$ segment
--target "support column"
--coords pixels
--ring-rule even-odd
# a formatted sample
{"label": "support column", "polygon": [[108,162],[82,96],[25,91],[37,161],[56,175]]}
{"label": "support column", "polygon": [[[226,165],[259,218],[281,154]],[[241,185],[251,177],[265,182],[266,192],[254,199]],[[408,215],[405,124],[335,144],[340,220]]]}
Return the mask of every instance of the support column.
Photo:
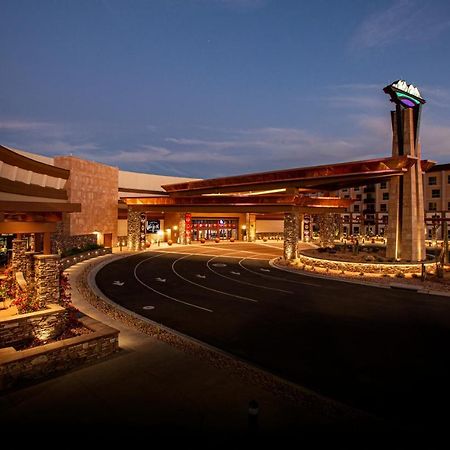
{"label": "support column", "polygon": [[13,244],[12,249],[12,268],[14,272],[21,272],[25,275],[27,263],[26,256],[27,245],[27,241],[22,239],[14,239],[12,243]]}
{"label": "support column", "polygon": [[40,307],[44,307],[49,303],[58,303],[59,299],[59,282],[60,272],[59,267],[60,255],[48,255],[35,255],[35,279],[36,299]]}
{"label": "support column", "polygon": [[140,234],[140,215],[138,211],[130,206],[128,207],[127,228],[127,240],[128,250],[135,251],[139,250]]}
{"label": "support column", "polygon": [[284,258],[287,260],[293,260],[297,258],[297,248],[299,236],[299,216],[297,212],[290,213],[284,213]]}
{"label": "support column", "polygon": [[252,242],[256,241],[256,215],[251,213],[247,213],[246,216],[246,230],[247,240],[248,242]]}
{"label": "support column", "polygon": [[44,232],[43,239],[43,254],[51,254],[51,233],[49,232]]}
{"label": "support column", "polygon": [[186,230],[186,221],[185,214],[180,212],[179,217],[178,227],[179,237],[179,243],[182,245],[186,245],[187,243]]}
{"label": "support column", "polygon": [[35,260],[34,256],[36,255],[36,252],[32,251],[28,252],[26,252],[26,270],[24,274],[25,278],[28,283],[33,282],[34,282],[35,278]]}

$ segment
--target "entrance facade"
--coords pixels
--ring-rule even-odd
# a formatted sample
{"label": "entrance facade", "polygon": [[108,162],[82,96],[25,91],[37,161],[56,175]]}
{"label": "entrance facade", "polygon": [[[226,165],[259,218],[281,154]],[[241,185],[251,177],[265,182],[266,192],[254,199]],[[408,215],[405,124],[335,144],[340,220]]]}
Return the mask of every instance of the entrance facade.
{"label": "entrance facade", "polygon": [[222,240],[228,240],[232,238],[238,239],[239,221],[238,219],[230,218],[192,218],[192,229],[191,240],[197,241],[201,239],[210,240],[218,238]]}

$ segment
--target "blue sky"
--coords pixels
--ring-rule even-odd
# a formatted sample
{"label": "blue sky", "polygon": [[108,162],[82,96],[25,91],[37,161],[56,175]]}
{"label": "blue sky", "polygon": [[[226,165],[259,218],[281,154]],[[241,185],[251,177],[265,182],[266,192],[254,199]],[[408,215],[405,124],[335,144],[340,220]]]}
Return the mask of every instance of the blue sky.
{"label": "blue sky", "polygon": [[423,157],[450,163],[450,3],[446,0],[301,1],[291,0],[32,0],[0,0],[2,35],[0,42],[0,143],[45,155],[70,154],[118,166],[122,169],[201,178],[384,156],[390,154],[390,102],[381,88],[400,77],[418,86],[427,103],[423,109],[421,135]]}

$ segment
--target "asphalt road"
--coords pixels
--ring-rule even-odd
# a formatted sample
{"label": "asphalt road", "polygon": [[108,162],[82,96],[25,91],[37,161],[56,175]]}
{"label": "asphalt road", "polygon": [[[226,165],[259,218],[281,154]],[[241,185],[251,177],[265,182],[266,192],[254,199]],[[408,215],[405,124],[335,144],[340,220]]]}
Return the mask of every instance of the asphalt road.
{"label": "asphalt road", "polygon": [[448,384],[450,372],[450,299],[394,289],[384,289],[302,276],[272,268],[267,260],[281,252],[277,248],[237,244],[231,246],[177,248],[172,251],[153,251],[137,254],[111,263],[98,272],[96,282],[105,295],[119,304],[141,315],[238,356],[319,393],[376,414],[397,424],[416,427],[440,424],[447,420],[440,407],[449,405],[450,391]]}

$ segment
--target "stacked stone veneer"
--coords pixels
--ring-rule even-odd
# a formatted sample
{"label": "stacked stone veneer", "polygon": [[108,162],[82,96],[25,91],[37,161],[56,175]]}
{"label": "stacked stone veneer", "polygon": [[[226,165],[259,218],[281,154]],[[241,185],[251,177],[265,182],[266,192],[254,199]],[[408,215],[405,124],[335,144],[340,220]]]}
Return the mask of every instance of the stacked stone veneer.
{"label": "stacked stone veneer", "polygon": [[33,283],[35,278],[35,258],[36,252],[30,251],[32,252],[26,252],[26,269],[24,275],[25,278],[28,283]]}
{"label": "stacked stone veneer", "polygon": [[[310,270],[316,268],[321,268],[330,270],[360,273],[365,273],[395,275],[399,273],[406,274],[420,274],[422,269],[421,263],[412,264],[398,263],[370,263],[352,262],[338,261],[313,257],[308,256],[300,253],[298,256],[299,265],[304,265],[306,270]],[[428,270],[433,268],[436,263],[431,261],[424,263],[426,269]]]}
{"label": "stacked stone veneer", "polygon": [[67,313],[65,309],[58,305],[53,304],[49,304],[45,310],[3,318],[0,319],[0,348],[20,344],[36,338],[43,341],[54,338],[60,335],[66,326],[67,320]]}
{"label": "stacked stone veneer", "polygon": [[128,249],[134,251],[139,250],[140,221],[140,212],[132,207],[128,207],[128,212],[127,227],[128,231]]}
{"label": "stacked stone veneer", "polygon": [[79,336],[20,351],[17,351],[11,347],[0,349],[0,390],[9,388],[20,382],[42,378],[54,372],[66,370],[107,357],[118,350],[118,331],[91,318],[85,317],[80,321],[93,332]]}
{"label": "stacked stone veneer", "polygon": [[27,260],[26,253],[27,249],[26,240],[13,239],[12,260],[12,268],[14,272],[22,272],[25,276],[27,265]]}
{"label": "stacked stone veneer", "polygon": [[57,255],[35,255],[35,292],[36,298],[41,307],[45,306],[48,302],[57,303],[59,299],[59,280],[60,274],[59,265],[60,257]]}
{"label": "stacked stone veneer", "polygon": [[73,248],[84,248],[89,245],[97,244],[97,234],[72,235],[74,236],[69,235],[69,231],[65,229],[63,222],[57,224],[57,231],[52,234],[52,239],[51,246],[52,253],[57,254]]}
{"label": "stacked stone veneer", "polygon": [[287,260],[291,260],[297,258],[297,248],[299,237],[299,217],[298,213],[285,213],[284,218],[284,258]]}

